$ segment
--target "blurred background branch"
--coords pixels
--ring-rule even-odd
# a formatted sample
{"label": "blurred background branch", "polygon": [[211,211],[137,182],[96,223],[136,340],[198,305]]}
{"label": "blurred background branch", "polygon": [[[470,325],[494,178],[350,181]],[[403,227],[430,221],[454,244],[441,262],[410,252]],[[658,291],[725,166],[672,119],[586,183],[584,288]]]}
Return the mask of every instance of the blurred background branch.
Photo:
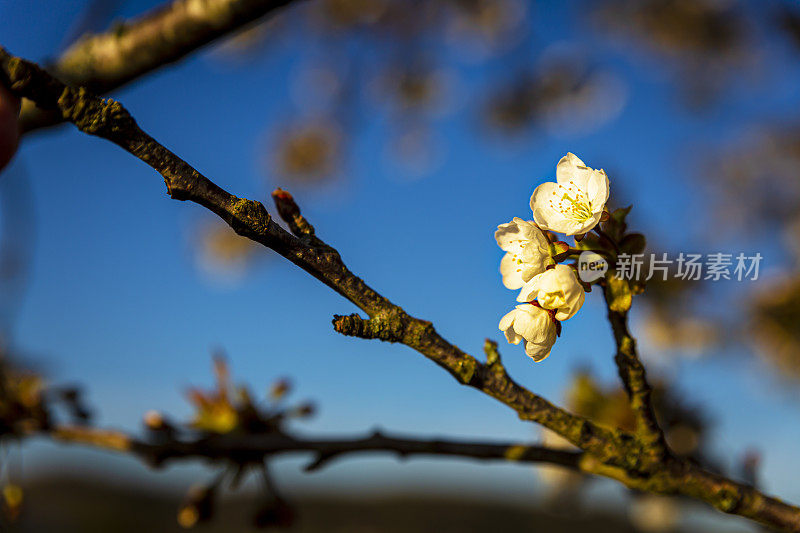
{"label": "blurred background branch", "polygon": [[[85,87],[98,95],[108,93],[145,74],[175,62],[219,38],[253,24],[266,15],[291,2],[291,0],[176,0],[134,20],[119,22],[105,33],[83,35],[73,44],[47,69],[67,84]],[[20,117],[22,133],[58,124],[63,119],[56,114],[39,109],[29,100],[24,100]]]}
{"label": "blurred background branch", "polygon": [[193,441],[177,440],[155,443],[133,437],[122,432],[103,430],[85,426],[57,426],[48,433],[52,438],[66,443],[77,444],[136,455],[149,464],[159,466],[172,460],[187,459],[204,459],[230,462],[234,464],[257,464],[273,456],[289,453],[311,453],[316,458],[306,466],[306,471],[315,471],[335,460],[348,455],[367,452],[383,452],[406,458],[418,455],[453,457],[480,460],[500,460],[523,464],[534,463],[545,463],[578,470],[582,453],[548,448],[540,445],[521,443],[496,443],[464,442],[441,439],[430,440],[396,437],[376,431],[364,438],[341,439],[298,437],[278,431],[261,435],[232,436],[228,435],[206,437]]}

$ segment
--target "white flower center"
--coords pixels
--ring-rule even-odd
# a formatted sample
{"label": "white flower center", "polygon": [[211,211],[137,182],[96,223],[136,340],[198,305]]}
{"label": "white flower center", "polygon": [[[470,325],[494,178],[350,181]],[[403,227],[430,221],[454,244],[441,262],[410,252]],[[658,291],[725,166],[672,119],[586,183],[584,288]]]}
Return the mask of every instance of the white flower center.
{"label": "white flower center", "polygon": [[519,239],[512,239],[507,242],[510,244],[516,245],[516,250],[507,252],[510,254],[513,263],[517,264],[516,272],[518,273],[522,272],[523,268],[524,261],[520,256],[524,250],[526,245],[529,240],[521,238]]}
{"label": "white flower center", "polygon": [[574,181],[571,180],[566,187],[559,183],[557,188],[549,202],[550,208],[560,213],[565,217],[575,221],[581,223],[589,219],[593,216],[592,203],[588,200],[587,196],[582,189],[575,185]]}

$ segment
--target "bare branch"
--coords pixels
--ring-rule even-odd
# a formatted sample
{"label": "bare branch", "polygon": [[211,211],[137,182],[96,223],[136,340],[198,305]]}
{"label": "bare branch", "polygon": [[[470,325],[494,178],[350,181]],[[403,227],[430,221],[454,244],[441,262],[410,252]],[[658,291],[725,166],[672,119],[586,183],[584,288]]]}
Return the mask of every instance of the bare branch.
{"label": "bare branch", "polygon": [[57,440],[65,442],[77,443],[92,447],[113,451],[122,452],[130,452],[136,447],[137,441],[131,437],[124,433],[110,430],[105,430],[97,429],[86,426],[60,426],[50,430],[50,436]]}
{"label": "bare branch", "polygon": [[652,390],[646,378],[646,372],[637,352],[635,340],[629,331],[627,320],[627,312],[615,311],[610,304],[611,298],[608,285],[603,285],[603,292],[608,308],[608,316],[612,329],[617,349],[615,360],[619,374],[628,395],[637,423],[637,433],[646,444],[647,453],[651,455],[654,464],[660,463],[669,453],[663,432],[657,422],[651,398]]}
{"label": "bare branch", "polygon": [[259,464],[266,458],[287,453],[314,453],[316,459],[306,467],[307,471],[317,470],[335,459],[352,454],[370,452],[387,452],[403,457],[420,455],[456,457],[483,460],[499,460],[521,463],[548,463],[578,470],[583,453],[577,451],[559,450],[527,443],[490,443],[460,442],[445,440],[423,440],[390,436],[377,432],[363,438],[353,439],[317,439],[299,438],[280,432],[257,435],[215,435],[188,441],[172,439],[162,443],[154,443],[139,439],[122,432],[102,430],[84,426],[59,426],[49,432],[49,436],[61,442],[84,445],[116,452],[131,453],[153,465],[161,465],[170,460],[193,459],[227,460],[232,462],[244,464],[248,463]]}
{"label": "bare branch", "polygon": [[[105,94],[151,71],[180,60],[209,43],[248,25],[292,1],[290,0],[175,0],[134,20],[116,24],[107,32],[83,37],[66,50],[48,69],[58,78],[72,85],[85,87],[96,94]],[[60,114],[37,109],[31,101],[24,101],[20,119],[22,133],[57,124],[63,121]]]}

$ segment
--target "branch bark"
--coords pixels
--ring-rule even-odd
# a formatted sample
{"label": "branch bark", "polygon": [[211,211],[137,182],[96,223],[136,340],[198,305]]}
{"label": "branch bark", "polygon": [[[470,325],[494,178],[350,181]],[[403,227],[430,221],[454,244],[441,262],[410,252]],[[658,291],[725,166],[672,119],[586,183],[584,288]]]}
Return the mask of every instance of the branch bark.
{"label": "branch bark", "polygon": [[636,433],[645,444],[646,453],[650,456],[650,463],[657,465],[662,462],[670,454],[664,434],[657,421],[652,403],[652,389],[647,380],[645,368],[640,359],[636,347],[636,343],[628,328],[627,311],[616,311],[611,304],[612,298],[609,287],[606,283],[603,287],[603,293],[608,309],[608,318],[611,325],[616,347],[615,361],[619,374],[629,398],[632,409],[636,418]]}
{"label": "branch bark", "polygon": [[[237,233],[273,249],[348,299],[368,315],[368,320],[355,315],[334,318],[334,328],[343,334],[402,343],[418,351],[445,369],[461,383],[482,391],[515,410],[522,419],[536,422],[559,434],[586,452],[581,461],[581,470],[615,479],[632,488],[662,494],[682,494],[705,502],[722,511],[747,517],[768,526],[787,531],[800,531],[800,509],[762,494],[751,487],[705,471],[691,463],[666,454],[655,459],[650,451],[653,442],[639,435],[602,427],[556,406],[513,381],[499,362],[495,349],[487,349],[493,360],[484,364],[441,337],[430,322],[413,317],[371,288],[345,266],[338,252],[298,222],[300,211],[289,194],[274,195],[279,213],[291,213],[290,234],[275,223],[260,202],[236,197],[219,187],[145,133],[118,102],[96,98],[85,89],[68,87],[33,64],[10,55],[0,47],[0,82],[17,95],[32,99],[40,108],[58,113],[86,133],[110,140],[152,167],[162,175],[171,198],[192,201],[206,207],[227,222]],[[623,377],[630,383],[632,395],[646,405],[646,383],[643,371],[630,356],[630,351],[623,360],[630,368]],[[623,319],[620,339],[623,347],[630,337]],[[621,318],[612,316],[612,324]]]}
{"label": "branch bark", "polygon": [[[96,94],[105,94],[147,73],[180,60],[214,40],[247,26],[293,0],[176,0],[129,22],[118,23],[105,33],[84,36],[67,49],[48,69],[55,76],[68,84],[85,87]],[[21,131],[25,133],[64,122],[59,113],[39,109],[30,101],[24,101],[20,117]]]}

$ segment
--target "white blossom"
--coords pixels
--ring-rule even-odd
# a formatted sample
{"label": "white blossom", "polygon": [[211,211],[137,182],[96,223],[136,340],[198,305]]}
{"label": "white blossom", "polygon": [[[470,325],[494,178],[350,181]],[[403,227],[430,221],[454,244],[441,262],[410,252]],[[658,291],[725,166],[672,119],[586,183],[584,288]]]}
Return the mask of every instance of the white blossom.
{"label": "white blossom", "polygon": [[546,182],[536,188],[531,198],[530,204],[536,224],[541,228],[568,235],[586,234],[599,222],[609,195],[609,181],[604,171],[587,167],[584,162],[572,153],[568,153],[559,162],[556,169],[556,182]]}
{"label": "white blossom", "polygon": [[521,288],[524,284],[534,276],[544,271],[547,266],[553,263],[550,252],[549,242],[542,231],[531,221],[526,221],[515,217],[511,222],[500,225],[495,233],[496,240],[501,249],[507,252],[501,261],[500,270],[504,285],[512,290]]}
{"label": "white blossom", "polygon": [[535,299],[542,308],[555,311],[555,319],[560,321],[569,319],[576,314],[585,301],[585,292],[571,267],[562,264],[558,264],[542,273],[535,276],[524,285],[517,299],[521,302],[529,302]]}
{"label": "white blossom", "polygon": [[526,354],[538,363],[548,357],[557,337],[559,324],[552,316],[550,312],[532,304],[524,304],[517,306],[502,318],[499,324],[499,329],[504,331],[507,341],[515,345],[523,342]]}

